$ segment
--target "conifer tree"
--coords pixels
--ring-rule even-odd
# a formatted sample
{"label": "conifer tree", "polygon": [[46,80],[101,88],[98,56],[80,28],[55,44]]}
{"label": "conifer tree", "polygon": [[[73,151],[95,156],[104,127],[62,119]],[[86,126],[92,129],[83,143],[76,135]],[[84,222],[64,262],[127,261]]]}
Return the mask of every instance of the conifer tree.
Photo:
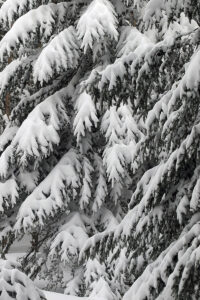
{"label": "conifer tree", "polygon": [[[151,37],[147,47],[143,41],[140,51],[129,53],[129,63],[122,76],[119,80],[111,81],[111,72],[108,68],[114,70],[119,62],[115,62],[104,70],[99,77],[98,86],[104,95],[106,85],[113,94],[117,94],[118,86],[122,81],[120,95],[127,95],[127,101],[132,102],[134,115],[138,115],[143,122],[143,135],[132,149],[132,176],[141,174],[136,183],[126,216],[113,231],[104,233],[94,246],[90,242],[85,248],[85,252],[90,254],[96,252],[105,258],[104,244],[112,244],[113,247],[106,249],[106,261],[112,261],[115,268],[120,265],[121,255],[123,264],[120,277],[119,272],[113,276],[112,281],[127,291],[124,296],[123,300],[170,299],[199,299],[200,295],[199,276],[198,272],[199,264],[199,144],[199,86],[200,81],[199,58],[199,3],[190,1],[161,1],[152,0],[148,1],[134,1],[141,13],[138,29],[145,36]],[[142,167],[143,172],[138,174]]]}
{"label": "conifer tree", "polygon": [[92,300],[137,299],[198,299],[200,295],[198,271],[199,199],[199,84],[200,80],[199,61],[199,25],[200,7],[197,0],[134,0],[130,1],[116,0],[80,0],[76,1],[24,0],[5,0],[1,2],[0,15],[2,34],[0,45],[1,72],[0,77],[1,112],[3,123],[0,139],[0,249],[2,259],[15,239],[27,233],[31,238],[30,248],[20,263],[32,280],[38,275],[49,279],[49,289],[63,289],[66,294],[90,296]]}
{"label": "conifer tree", "polygon": [[14,300],[12,299],[19,300],[46,300],[45,296],[44,295],[40,290],[36,288],[31,280],[17,268],[19,267],[16,263],[12,263],[8,261],[4,260],[0,260],[0,299],[3,300]]}

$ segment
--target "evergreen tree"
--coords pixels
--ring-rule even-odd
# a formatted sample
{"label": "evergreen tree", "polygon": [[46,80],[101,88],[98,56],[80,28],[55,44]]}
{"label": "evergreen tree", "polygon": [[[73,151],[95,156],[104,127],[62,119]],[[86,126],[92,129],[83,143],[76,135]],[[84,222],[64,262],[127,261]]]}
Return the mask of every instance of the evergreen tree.
{"label": "evergreen tree", "polygon": [[[147,2],[138,1],[138,9],[141,13],[138,29],[146,36],[150,37],[151,43],[141,45],[141,50],[136,52],[119,81],[123,80],[120,93],[122,100],[127,94],[127,101],[132,102],[134,115],[139,115],[143,122],[143,135],[132,150],[132,177],[143,167],[143,174],[139,177],[130,202],[127,214],[114,231],[105,233],[95,246],[87,245],[85,250],[90,249],[90,255],[97,251],[105,258],[104,244],[113,244],[112,248],[106,249],[106,260],[114,262],[114,268],[119,265],[122,255],[123,267],[111,279],[126,290],[123,300],[170,299],[199,299],[200,295],[199,274],[199,131],[199,86],[200,81],[199,58],[199,1],[161,1],[151,0]],[[119,97],[117,80],[113,82],[108,75],[108,66],[99,78],[98,87],[104,95],[105,86]],[[115,70],[117,62],[109,67]]]}
{"label": "evergreen tree", "polygon": [[28,0],[6,0],[1,2],[0,17],[3,37],[0,42],[1,73],[0,77],[1,113],[4,124],[0,140],[0,229],[0,251],[3,258],[15,239],[27,233],[31,238],[30,248],[21,263],[26,273],[33,279],[39,274],[49,280],[51,289],[62,289],[67,295],[90,295],[91,299],[113,300],[122,298],[126,300],[161,299],[198,299],[200,295],[198,271],[199,265],[199,150],[199,90],[200,74],[199,67],[200,5],[197,0],[134,0],[130,1],[116,0],[84,0],[72,1]]}
{"label": "evergreen tree", "polygon": [[3,300],[14,300],[12,299],[19,300],[44,300],[46,299],[44,295],[40,290],[36,288],[31,280],[24,274],[19,270],[17,264],[9,262],[5,260],[0,260],[0,299]]}

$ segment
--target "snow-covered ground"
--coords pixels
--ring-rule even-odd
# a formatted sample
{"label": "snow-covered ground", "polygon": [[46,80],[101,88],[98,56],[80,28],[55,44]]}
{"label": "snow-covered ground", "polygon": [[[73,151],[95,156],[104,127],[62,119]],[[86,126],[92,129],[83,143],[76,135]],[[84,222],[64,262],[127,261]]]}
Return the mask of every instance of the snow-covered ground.
{"label": "snow-covered ground", "polygon": [[48,300],[82,300],[86,299],[85,300],[89,298],[81,298],[73,296],[68,296],[61,294],[51,292],[45,291],[44,292],[47,299]]}

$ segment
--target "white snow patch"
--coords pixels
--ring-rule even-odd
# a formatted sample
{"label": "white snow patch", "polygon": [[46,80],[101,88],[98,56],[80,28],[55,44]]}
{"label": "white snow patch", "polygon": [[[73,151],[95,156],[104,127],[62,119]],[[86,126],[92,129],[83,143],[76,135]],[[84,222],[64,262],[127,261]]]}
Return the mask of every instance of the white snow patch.
{"label": "white snow patch", "polygon": [[89,298],[83,297],[70,296],[57,293],[50,292],[46,291],[44,291],[44,293],[47,298],[47,300],[82,300],[86,299],[85,300]]}

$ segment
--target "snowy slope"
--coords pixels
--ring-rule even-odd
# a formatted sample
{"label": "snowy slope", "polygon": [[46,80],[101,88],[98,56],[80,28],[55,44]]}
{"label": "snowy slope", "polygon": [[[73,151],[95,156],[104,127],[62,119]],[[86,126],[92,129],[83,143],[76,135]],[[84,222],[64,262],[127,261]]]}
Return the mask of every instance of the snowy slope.
{"label": "snowy slope", "polygon": [[86,299],[85,300],[89,298],[82,298],[74,296],[67,296],[62,294],[54,293],[46,291],[44,292],[46,297],[47,297],[47,300],[82,300]]}

